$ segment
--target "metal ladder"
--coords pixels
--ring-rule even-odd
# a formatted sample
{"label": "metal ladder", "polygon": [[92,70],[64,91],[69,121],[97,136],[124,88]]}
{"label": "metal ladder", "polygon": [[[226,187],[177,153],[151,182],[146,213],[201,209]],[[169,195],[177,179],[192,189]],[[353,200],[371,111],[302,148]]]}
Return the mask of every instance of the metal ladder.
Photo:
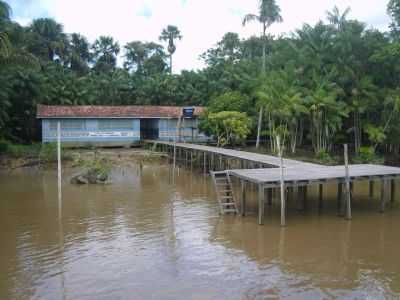
{"label": "metal ladder", "polygon": [[233,213],[238,214],[238,209],[237,209],[234,197],[232,184],[229,175],[226,171],[214,172],[210,171],[213,181],[219,204],[220,210],[220,214]]}

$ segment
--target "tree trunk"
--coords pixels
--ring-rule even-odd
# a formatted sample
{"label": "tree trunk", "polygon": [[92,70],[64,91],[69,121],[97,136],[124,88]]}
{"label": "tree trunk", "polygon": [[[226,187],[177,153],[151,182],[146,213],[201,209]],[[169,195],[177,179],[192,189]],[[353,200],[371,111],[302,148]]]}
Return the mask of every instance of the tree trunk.
{"label": "tree trunk", "polygon": [[355,111],[353,115],[354,123],[354,140],[355,152],[358,156],[359,153],[359,150],[361,146],[361,131],[360,116],[359,112]]}
{"label": "tree trunk", "polygon": [[264,75],[266,71],[266,25],[264,22],[263,27],[263,45],[262,68],[262,72],[260,72]]}
{"label": "tree trunk", "polygon": [[256,144],[256,149],[258,149],[260,144],[260,138],[262,126],[262,123],[263,109],[261,105],[260,109],[258,121],[257,137]]}

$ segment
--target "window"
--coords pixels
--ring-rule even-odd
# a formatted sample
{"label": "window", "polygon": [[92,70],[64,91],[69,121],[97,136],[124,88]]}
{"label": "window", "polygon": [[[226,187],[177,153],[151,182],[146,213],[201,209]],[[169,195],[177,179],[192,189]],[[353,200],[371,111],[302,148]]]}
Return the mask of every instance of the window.
{"label": "window", "polygon": [[101,130],[110,130],[121,129],[125,129],[130,130],[128,129],[133,129],[133,124],[132,120],[128,120],[120,119],[122,120],[116,119],[108,119],[106,120],[99,120],[98,123],[98,129]]}
{"label": "window", "polygon": [[[85,129],[85,121],[83,120],[60,120],[61,130],[78,130]],[[50,123],[50,130],[57,130],[57,125],[58,121],[54,120],[51,120]]]}

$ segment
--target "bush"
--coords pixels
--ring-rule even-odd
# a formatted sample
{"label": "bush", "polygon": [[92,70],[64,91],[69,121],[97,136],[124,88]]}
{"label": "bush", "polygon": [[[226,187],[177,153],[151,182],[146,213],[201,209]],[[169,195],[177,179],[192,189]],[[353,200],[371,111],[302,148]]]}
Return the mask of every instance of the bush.
{"label": "bush", "polygon": [[384,158],[377,155],[374,148],[372,147],[361,147],[357,156],[353,158],[353,162],[361,164],[370,163],[376,164],[380,164],[384,163]]}
{"label": "bush", "polygon": [[325,150],[320,150],[316,155],[316,159],[324,164],[332,164],[336,163],[335,159]]}
{"label": "bush", "polygon": [[[57,143],[53,142],[55,143],[45,143],[41,144],[40,150],[39,153],[39,159],[44,162],[56,162],[57,160]],[[71,158],[65,150],[64,152],[64,148],[62,148],[61,155],[61,160],[70,160]]]}
{"label": "bush", "polygon": [[9,144],[6,154],[14,158],[33,158],[38,157],[40,150],[40,145],[37,144],[29,145]]}
{"label": "bush", "polygon": [[53,162],[57,161],[57,144],[55,143],[46,143],[42,144],[39,155],[40,160],[42,161],[49,162]]}
{"label": "bush", "polygon": [[112,162],[105,158],[98,158],[96,157],[88,159],[84,159],[80,157],[78,157],[74,162],[74,166],[78,166],[84,168],[86,174],[92,175],[101,178],[107,179],[111,171],[112,167]]}
{"label": "bush", "polygon": [[10,143],[9,142],[4,140],[0,140],[0,154],[3,154],[7,152],[9,148]]}

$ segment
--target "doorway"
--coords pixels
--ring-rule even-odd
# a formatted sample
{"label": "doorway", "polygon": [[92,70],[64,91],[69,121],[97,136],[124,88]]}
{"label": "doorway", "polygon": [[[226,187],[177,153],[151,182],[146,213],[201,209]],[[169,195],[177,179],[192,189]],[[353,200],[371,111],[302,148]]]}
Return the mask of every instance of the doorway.
{"label": "doorway", "polygon": [[159,138],[159,119],[141,119],[140,121],[140,125],[141,139],[144,140],[155,140]]}

